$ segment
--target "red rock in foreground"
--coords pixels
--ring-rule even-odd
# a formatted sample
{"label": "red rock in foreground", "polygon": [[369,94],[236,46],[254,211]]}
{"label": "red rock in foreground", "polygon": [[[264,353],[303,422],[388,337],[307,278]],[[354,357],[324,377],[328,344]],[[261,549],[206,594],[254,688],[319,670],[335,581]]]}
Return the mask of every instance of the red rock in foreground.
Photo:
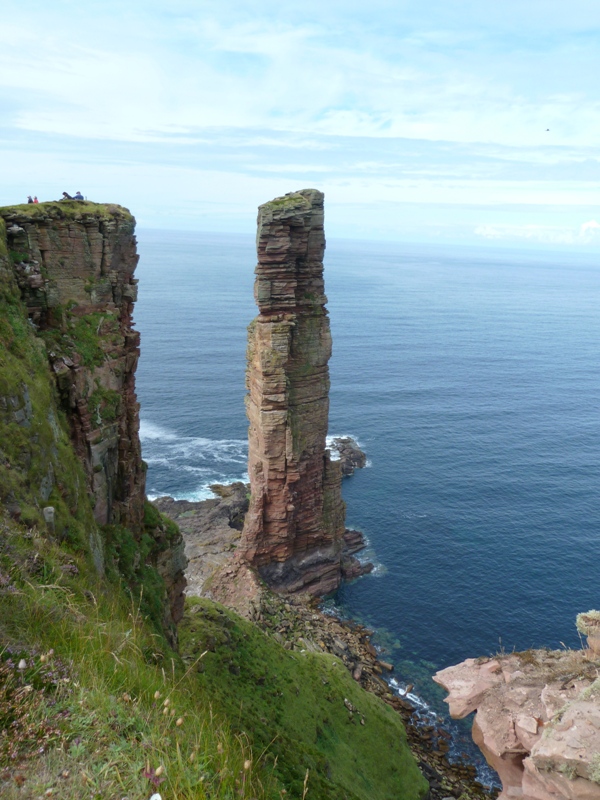
{"label": "red rock in foreground", "polygon": [[448,701],[452,717],[461,719],[474,711],[473,739],[498,774],[504,786],[500,799],[519,798],[526,800],[598,800],[600,796],[600,664],[589,651],[529,651],[493,658],[471,659],[437,673],[433,679],[449,692]]}
{"label": "red rock in foreground", "polygon": [[334,590],[340,582],[342,537],[344,533],[344,506],[341,496],[341,471],[339,463],[330,460],[325,441],[328,427],[329,383],[328,361],[332,350],[323,279],[323,256],[325,245],[323,222],[323,194],[310,188],[274,200],[259,207],[257,244],[258,262],[256,270],[255,295],[260,313],[249,328],[247,387],[247,412],[249,420],[249,465],[251,500],[238,553],[275,591],[305,591],[321,595]]}

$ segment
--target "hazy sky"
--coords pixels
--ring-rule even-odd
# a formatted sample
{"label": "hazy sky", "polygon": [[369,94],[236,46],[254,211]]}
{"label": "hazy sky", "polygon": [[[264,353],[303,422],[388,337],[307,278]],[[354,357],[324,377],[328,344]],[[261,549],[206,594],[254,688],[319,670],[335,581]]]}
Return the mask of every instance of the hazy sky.
{"label": "hazy sky", "polygon": [[243,2],[239,0],[122,0],[25,2],[3,16],[0,28],[0,204],[24,201],[29,193],[48,200],[79,189],[92,200],[118,202],[131,208],[141,226],[207,230],[254,231],[256,205],[288,191],[313,185],[325,192],[329,236],[565,245],[588,248],[600,245],[600,3],[596,0],[320,0]]}

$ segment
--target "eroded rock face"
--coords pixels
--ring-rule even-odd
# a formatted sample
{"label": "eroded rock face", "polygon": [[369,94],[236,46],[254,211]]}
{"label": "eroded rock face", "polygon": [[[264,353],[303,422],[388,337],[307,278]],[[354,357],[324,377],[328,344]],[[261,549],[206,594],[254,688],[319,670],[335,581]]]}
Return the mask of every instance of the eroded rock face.
{"label": "eroded rock face", "polygon": [[187,583],[186,592],[188,596],[202,596],[206,582],[214,573],[228,563],[232,558],[240,539],[243,522],[248,506],[248,487],[240,481],[231,485],[219,487],[219,496],[208,500],[196,502],[177,500],[167,496],[159,498],[153,502],[157,508],[177,523],[184,536],[187,561],[186,573]]}
{"label": "eroded rock face", "polygon": [[90,492],[95,499],[94,514],[100,524],[121,523],[135,530],[141,530],[145,492],[145,479],[139,439],[139,408],[135,392],[135,372],[139,355],[139,335],[132,327],[132,312],[137,293],[134,271],[138,260],[132,215],[123,207],[71,202],[67,203],[46,203],[23,209],[17,207],[0,209],[6,224],[8,245],[14,272],[31,320],[45,341],[62,404],[70,423],[72,441],[86,472]]}
{"label": "eroded rock face", "polygon": [[474,711],[473,738],[490,764],[498,773],[503,785],[502,799],[521,798],[528,800],[599,800],[600,791],[600,663],[590,651],[529,651],[488,659],[471,659],[437,673],[433,679],[449,692],[448,701],[452,717],[461,718]]}
{"label": "eroded rock face", "polygon": [[345,510],[341,495],[341,464],[331,461],[325,445],[328,424],[329,360],[331,352],[331,336],[325,304],[323,273],[324,234],[323,223],[323,194],[315,190],[305,190],[276,199],[259,207],[255,296],[260,313],[249,328],[247,385],[248,389],[250,504],[238,552],[275,591],[305,591],[321,595],[336,589],[341,579],[340,563]]}

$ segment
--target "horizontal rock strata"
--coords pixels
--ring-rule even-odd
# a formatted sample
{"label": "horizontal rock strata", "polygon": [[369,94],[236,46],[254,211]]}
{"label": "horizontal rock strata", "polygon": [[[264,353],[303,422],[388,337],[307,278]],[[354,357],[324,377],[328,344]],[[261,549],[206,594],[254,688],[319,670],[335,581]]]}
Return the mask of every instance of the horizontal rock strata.
{"label": "horizontal rock strata", "polygon": [[137,288],[134,272],[138,259],[134,234],[135,220],[123,207],[72,202],[1,208],[0,213],[6,224],[7,241],[15,274],[31,320],[45,341],[63,407],[68,417],[75,449],[86,470],[90,490],[95,500],[94,515],[100,524],[120,522],[137,530],[142,528],[145,479],[139,439],[139,408],[135,392],[135,372],[139,355],[139,335],[132,327],[132,314]]}
{"label": "horizontal rock strata", "polygon": [[490,764],[498,773],[503,785],[502,800],[521,798],[525,800],[598,800],[600,794],[600,660],[590,660],[590,651],[528,651],[494,658],[471,659],[437,673],[433,679],[449,692],[448,701],[452,717],[461,718],[474,711],[473,738]]}
{"label": "horizontal rock strata", "polygon": [[341,497],[341,464],[330,460],[325,441],[328,427],[329,387],[328,361],[331,353],[331,337],[325,302],[323,275],[324,232],[323,227],[323,195],[315,190],[303,190],[269,202],[259,208],[255,294],[260,313],[249,328],[247,384],[248,389],[250,505],[238,552],[274,590],[291,592],[304,591],[319,595],[333,591],[340,584],[344,507]]}

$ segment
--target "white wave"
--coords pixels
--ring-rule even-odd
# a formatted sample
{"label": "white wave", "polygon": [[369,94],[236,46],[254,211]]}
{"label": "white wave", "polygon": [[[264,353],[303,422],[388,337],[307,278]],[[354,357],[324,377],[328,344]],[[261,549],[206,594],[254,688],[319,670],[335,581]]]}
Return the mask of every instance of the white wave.
{"label": "white wave", "polygon": [[207,467],[195,467],[191,465],[184,465],[180,468],[185,472],[196,475],[208,475],[213,471]]}
{"label": "white wave", "polygon": [[[335,439],[346,439],[344,438],[352,439],[359,449],[363,450],[363,446],[357,437],[351,434],[334,434],[326,436],[326,447],[330,452],[330,457],[332,461],[340,461],[340,453],[336,448],[334,442]],[[372,466],[371,460],[367,458],[364,469]]]}
{"label": "white wave", "polygon": [[363,446],[359,440],[355,435],[351,434],[332,434],[326,436],[326,447],[333,447],[333,439],[342,439],[347,438],[351,439],[355,442],[358,447],[362,449]]}
{"label": "white wave", "polygon": [[177,434],[162,427],[157,424],[141,419],[139,434],[142,442],[149,440],[172,441],[178,438]]}
{"label": "white wave", "polygon": [[150,466],[157,466],[170,467],[171,461],[164,457],[154,457],[145,455],[144,459],[146,463]]}

